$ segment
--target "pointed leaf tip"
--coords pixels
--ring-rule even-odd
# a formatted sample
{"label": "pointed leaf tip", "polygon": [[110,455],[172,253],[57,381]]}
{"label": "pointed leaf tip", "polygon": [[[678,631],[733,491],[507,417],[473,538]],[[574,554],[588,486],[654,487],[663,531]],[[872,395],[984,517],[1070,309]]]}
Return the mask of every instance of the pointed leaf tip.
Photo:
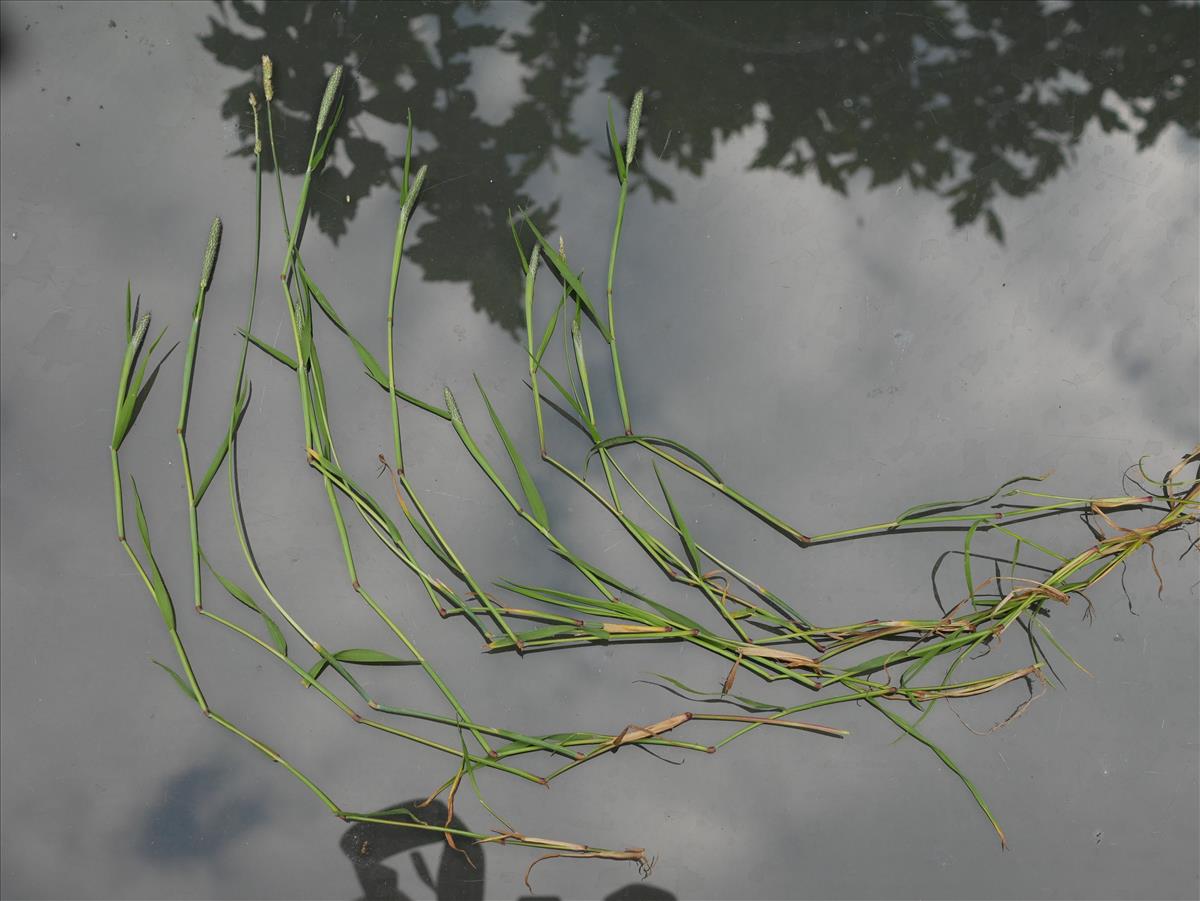
{"label": "pointed leaf tip", "polygon": [[185,695],[194,701],[199,701],[189,684],[171,667],[155,659],[151,659],[153,663],[158,666],[171,676],[175,683]]}

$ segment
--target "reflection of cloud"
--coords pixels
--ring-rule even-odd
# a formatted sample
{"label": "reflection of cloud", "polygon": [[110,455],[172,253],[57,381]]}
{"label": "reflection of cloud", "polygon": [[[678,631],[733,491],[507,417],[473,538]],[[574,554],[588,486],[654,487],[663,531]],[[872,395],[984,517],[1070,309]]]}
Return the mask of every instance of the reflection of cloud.
{"label": "reflection of cloud", "polygon": [[230,779],[228,765],[192,765],[175,775],[163,786],[161,801],[147,812],[141,831],[141,842],[147,856],[159,863],[184,860],[205,860],[222,853],[226,845],[238,841],[265,820],[262,800],[252,800],[243,793],[245,787]]}
{"label": "reflection of cloud", "polygon": [[525,95],[522,85],[523,77],[527,72],[513,55],[495,47],[472,48],[466,55],[470,61],[470,74],[460,88],[474,95],[476,103],[476,114],[485,124],[499,127],[509,120],[518,104]]}
{"label": "reflection of cloud", "polygon": [[[806,523],[864,523],[930,497],[967,495],[1019,472],[1058,466],[1056,485],[1088,492],[1115,486],[1120,465],[1157,444],[1165,455],[1196,435],[1196,143],[1181,127],[1139,156],[1130,138],[1084,129],[1075,164],[1034,195],[1001,207],[1007,245],[950,227],[938,196],[869,187],[862,172],[837,196],[815,176],[746,170],[767,131],[715,137],[701,178],[660,150],[683,140],[666,105],[649,111],[645,166],[675,191],[674,206],[632,195],[618,269],[619,329],[635,422],[689,440],[750,494]],[[71,31],[90,8],[67,9],[27,57],[61,62],[59,76],[88,82],[74,97],[114,118],[39,118],[38,77],[18,69],[5,87],[6,114],[39,128],[5,132],[5,223],[15,198],[45,202],[4,246],[4,680],[4,896],[339,896],[354,891],[353,872],[336,844],[344,828],[282,770],[195,714],[145,656],[168,647],[148,601],[112,541],[104,443],[119,296],[128,275],[173,337],[185,334],[189,299],[180,293],[210,212],[225,214],[230,234],[202,344],[195,433],[206,454],[219,429],[252,244],[247,178],[228,163],[215,106],[239,77],[196,79],[210,64],[178,22],[203,30],[204,7],[131,7],[131,27],[156,28],[195,56],[133,65],[107,42]],[[1164,569],[1169,591],[1118,648],[1105,631],[1121,599],[1099,593],[1100,624],[1089,631],[1062,617],[1069,648],[1102,664],[1096,682],[1076,681],[993,742],[963,734],[948,715],[930,725],[995,803],[1021,857],[1000,856],[966,793],[935,760],[870,717],[847,708],[822,720],[855,729],[847,742],[761,733],[675,768],[628,750],[580,770],[549,792],[497,777],[480,780],[496,810],[566,839],[643,843],[660,857],[653,879],[681,897],[884,895],[901,880],[943,897],[965,896],[983,883],[1013,897],[1041,894],[1070,871],[1079,894],[1186,895],[1197,814],[1177,785],[1194,779],[1196,607],[1170,595],[1181,579]],[[515,658],[481,657],[469,631],[436,620],[408,577],[355,531],[369,582],[474,709],[526,729],[618,728],[678,710],[677,701],[631,681],[650,669],[716,688],[726,668],[685,649],[613,648]],[[454,761],[353,728],[281,668],[181,610],[182,626],[219,708],[289,752],[340,800],[366,807],[434,786],[452,774]],[[255,401],[241,459],[255,537],[276,589],[336,636],[348,620],[376,641],[347,590],[318,485],[297,459],[294,379],[254,357]],[[486,434],[468,373],[476,368],[512,431],[531,443],[520,348],[465,311],[464,254],[505,304],[518,295],[506,233],[489,258],[452,226],[424,236],[445,281],[422,282],[422,266],[402,269],[401,361],[406,385],[429,399],[448,381]],[[848,621],[896,605],[929,611],[928,566],[953,538],[878,541],[799,555],[677,478],[670,485],[705,539],[825,620]],[[443,528],[483,580],[517,575],[552,583],[561,577],[538,538],[522,531],[443,425],[406,412],[406,455]],[[378,355],[395,193],[384,188],[365,200],[338,248],[313,229],[310,264],[355,330]],[[558,225],[591,285],[602,284],[615,190],[602,157],[566,153],[560,166],[522,174],[540,199],[565,198]],[[146,492],[168,579],[183,587],[188,573],[169,379],[164,378],[128,459]],[[203,800],[188,829],[212,856],[156,860],[145,852],[146,805],[161,819],[180,807],[186,780],[164,808],[156,788],[205,771],[227,779],[220,798],[255,798],[236,843]],[[373,487],[373,454],[387,445],[387,408],[328,328],[321,333],[348,467]],[[693,611],[697,598],[667,588],[604,516],[586,519],[580,492],[538,466],[552,514],[575,545]],[[597,898],[632,877],[619,865],[548,864],[537,874],[537,890]],[[471,133],[446,130],[430,163],[447,177],[479,165]],[[489,882],[500,898],[517,894],[528,855],[512,850],[488,855]],[[604,97],[590,74],[569,116],[588,128],[603,120]],[[504,214],[513,184],[480,194],[486,175],[455,196]],[[104,132],[108,149],[79,163],[71,129]],[[1092,858],[1091,826],[1122,837],[1127,854]],[[265,336],[284,334],[278,296],[260,290]],[[70,360],[70,393],[40,376],[45,359]],[[1135,384],[1124,376],[1116,350],[1153,361]],[[202,527],[215,545],[225,520],[218,490]],[[778,701],[789,692],[738,681],[741,692]],[[1097,753],[1129,765],[1097,783]],[[460,796],[462,817],[483,829],[488,815]],[[420,693],[414,681],[388,681],[396,697]],[[73,327],[37,332],[62,310]],[[1134,567],[1130,586],[1154,584]],[[587,71],[615,72],[605,56]],[[278,233],[263,248],[278,257]]]}

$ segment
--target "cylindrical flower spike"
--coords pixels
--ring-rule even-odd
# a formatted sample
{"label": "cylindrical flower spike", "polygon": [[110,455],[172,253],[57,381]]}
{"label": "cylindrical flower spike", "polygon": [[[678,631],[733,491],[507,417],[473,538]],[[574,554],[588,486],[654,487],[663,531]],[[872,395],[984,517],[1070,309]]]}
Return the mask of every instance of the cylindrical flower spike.
{"label": "cylindrical flower spike", "polygon": [[130,345],[135,351],[139,348],[143,341],[147,332],[149,323],[151,318],[149,313],[141,316],[137,322],[130,341]]}
{"label": "cylindrical flower spike", "polygon": [[448,386],[444,390],[444,399],[453,424],[461,425],[463,421],[458,406]]}
{"label": "cylindrical flower spike", "polygon": [[535,246],[530,256],[526,278],[526,287],[527,293],[532,293],[537,271],[540,261],[540,246]]}
{"label": "cylindrical flower spike", "polygon": [[259,113],[258,102],[255,94],[250,91],[249,98],[249,103],[252,110],[255,137],[253,151],[256,156],[260,156],[262,151],[262,145],[260,133]]}
{"label": "cylindrical flower spike", "polygon": [[427,166],[423,165],[418,170],[413,179],[403,205],[401,213],[403,221],[402,227],[407,225],[407,222],[410,217],[421,189],[427,173]]}
{"label": "cylindrical flower spike", "polygon": [[274,96],[273,77],[273,63],[269,56],[264,54],[261,58],[264,94],[267,102],[271,102]]}
{"label": "cylindrical flower spike", "polygon": [[639,90],[635,95],[630,108],[628,122],[628,133],[626,149],[626,166],[630,165],[634,155],[639,129],[644,97],[644,90]]}
{"label": "cylindrical flower spike", "polygon": [[201,290],[207,290],[210,284],[221,236],[222,228],[221,220],[218,216],[213,221],[207,246],[205,253],[200,284]]}
{"label": "cylindrical flower spike", "polygon": [[338,64],[329,78],[319,110],[316,125],[316,132],[318,135],[322,131],[330,113],[339,88],[343,72],[343,66]]}

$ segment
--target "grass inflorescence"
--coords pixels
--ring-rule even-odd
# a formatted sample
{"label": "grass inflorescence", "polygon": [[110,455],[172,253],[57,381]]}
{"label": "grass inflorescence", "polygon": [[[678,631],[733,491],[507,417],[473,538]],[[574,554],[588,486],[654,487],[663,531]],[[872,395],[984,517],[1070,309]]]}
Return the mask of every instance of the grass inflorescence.
{"label": "grass inflorescence", "polygon": [[[961,780],[1004,844],[1005,835],[984,797],[962,769],[920,727],[938,701],[978,697],[1014,684],[1045,685],[1054,678],[1048,647],[1083,670],[1048,627],[1049,612],[1078,598],[1091,609],[1086,591],[1159,536],[1197,521],[1200,447],[1155,481],[1139,465],[1138,493],[1111,497],[1062,497],[1032,489],[1043,476],[1019,477],[980,497],[918,504],[880,522],[828,530],[800,529],[732,487],[700,454],[672,437],[635,430],[619,361],[614,278],[645,95],[633,97],[623,147],[610,109],[607,132],[618,191],[604,306],[595,303],[560,245],[552,246],[527,214],[511,221],[523,282],[526,346],[518,377],[528,379],[541,461],[604,510],[668,581],[693,589],[721,627],[705,625],[678,607],[605,571],[564,540],[565,528],[552,520],[532,470],[477,378],[476,385],[517,480],[510,483],[482,449],[448,385],[440,406],[402,391],[393,335],[398,315],[398,279],[409,225],[428,171],[422,164],[411,178],[412,125],[409,121],[387,300],[380,313],[387,337],[386,366],[349,330],[303,260],[302,247],[311,185],[319,176],[343,112],[342,67],[335,68],[320,102],[303,182],[290,220],[277,158],[272,108],[276,93],[271,60],[263,57],[263,103],[249,97],[255,128],[255,265],[225,430],[201,479],[194,479],[188,432],[199,337],[219,248],[222,223],[214,219],[203,259],[185,358],[177,431],[189,525],[193,605],[200,615],[285,666],[353,722],[453,758],[453,773],[428,799],[446,792],[451,815],[443,826],[430,825],[406,809],[360,812],[345,809],[288,759],[212,709],[179,632],[173,601],[152,549],[150,524],[135,482],[129,480],[141,551],[127,541],[125,489],[119,454],[154,380],[147,372],[162,335],[145,347],[150,317],[138,314],[127,286],[122,360],[110,447],[117,536],[160,613],[175,652],[176,666],[159,663],[204,715],[284,767],[341,819],[441,832],[447,840],[529,847],[544,853],[532,862],[563,857],[633,861],[645,870],[649,860],[641,848],[607,848],[522,834],[486,805],[477,777],[489,771],[544,785],[596,759],[630,746],[710,754],[764,725],[827,739],[847,736],[845,729],[796,717],[862,702],[931,751]],[[695,688],[663,673],[653,683],[698,707],[616,731],[571,731],[535,735],[473,717],[434,664],[361,581],[343,509],[346,504],[413,577],[441,617],[476,629],[488,654],[635,642],[683,643],[721,660],[721,681]],[[252,344],[295,373],[305,458],[320,481],[351,591],[377,618],[389,648],[329,648],[268,585],[241,511],[237,472],[237,435],[249,415],[248,347]],[[825,543],[884,536],[935,526],[961,532],[964,588],[961,601],[935,618],[905,615],[832,625],[816,625],[789,600],[725,560],[702,539],[671,492],[671,471],[700,482],[810,553]],[[591,586],[587,594],[513,579],[484,588],[431,515],[404,468],[400,403],[444,421],[517,517],[536,533]],[[318,350],[316,319],[324,318],[350,342],[369,376],[388,398],[393,458],[379,457],[390,478],[392,498],[379,498],[346,473],[331,430],[326,379]],[[292,336],[291,349],[279,349],[253,333],[261,258],[263,153],[271,154],[284,246],[278,285]],[[214,569],[204,551],[198,510],[220,469],[226,470],[228,511],[255,593]],[[372,694],[354,674],[359,666],[403,668],[433,684],[445,705],[440,711],[399,706]],[[1096,538],[1082,551],[1059,552],[1028,533],[1033,519],[1082,513]],[[587,368],[586,342],[597,337],[608,346],[619,423],[609,426],[597,413],[601,384]],[[549,451],[544,404],[571,420],[591,445],[576,466]],[[1029,662],[1001,672],[962,673],[1013,629],[1026,636]],[[499,834],[451,828],[454,800],[465,779],[482,805],[505,827]],[[1012,543],[1008,569],[979,580],[974,543],[987,534]],[[204,603],[204,572],[262,624],[260,632]],[[768,703],[744,693],[747,678],[794,685],[795,704]],[[535,330],[535,288],[540,273],[556,280],[558,300],[540,333]],[[626,454],[649,455],[656,479],[649,489],[630,476]],[[693,740],[693,723],[727,723],[731,730],[715,743]],[[546,357],[560,333],[565,373],[555,376]],[[406,720],[454,731],[439,738],[398,727]],[[586,464],[599,457],[604,484],[592,484]],[[432,568],[415,552],[418,544],[434,556]]]}

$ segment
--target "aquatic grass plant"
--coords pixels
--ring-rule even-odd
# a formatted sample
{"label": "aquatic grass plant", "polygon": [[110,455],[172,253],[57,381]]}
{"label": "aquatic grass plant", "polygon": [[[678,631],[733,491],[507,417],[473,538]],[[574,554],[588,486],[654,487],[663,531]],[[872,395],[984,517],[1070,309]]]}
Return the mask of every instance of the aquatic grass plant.
{"label": "aquatic grass plant", "polygon": [[[519,845],[545,852],[534,862],[562,857],[650,862],[642,848],[612,849],[523,834],[487,805],[477,777],[490,771],[544,785],[590,762],[632,746],[711,754],[762,725],[837,739],[849,733],[835,725],[795,719],[800,714],[850,703],[869,704],[906,736],[924,744],[962,781],[1004,845],[1006,838],[989,805],[963,769],[919,727],[938,702],[979,697],[1015,684],[1045,684],[1056,677],[1043,642],[1081,669],[1047,625],[1051,609],[1080,597],[1090,610],[1087,591],[1140,549],[1198,519],[1200,476],[1186,473],[1200,458],[1198,446],[1157,482],[1139,466],[1138,494],[1068,498],[1031,489],[1043,476],[1020,476],[979,497],[918,504],[885,521],[825,531],[801,530],[734,488],[702,455],[670,436],[635,432],[619,362],[614,277],[644,100],[640,91],[631,104],[623,147],[610,110],[607,132],[619,189],[603,307],[595,303],[560,245],[554,248],[527,213],[513,218],[511,226],[521,268],[526,336],[521,374],[528,378],[541,460],[611,515],[667,582],[693,588],[720,628],[602,569],[560,537],[531,469],[478,379],[475,384],[514,477],[485,454],[448,385],[440,406],[402,391],[394,340],[405,239],[428,169],[412,170],[412,125],[409,117],[388,294],[381,316],[387,329],[386,367],[349,329],[304,263],[302,248],[310,189],[329,152],[344,104],[340,66],[331,75],[320,103],[300,192],[290,218],[277,157],[272,111],[275,89],[270,59],[263,57],[263,105],[251,94],[255,141],[255,264],[226,427],[204,477],[194,482],[187,431],[201,325],[219,248],[221,222],[214,220],[205,250],[185,358],[177,433],[188,513],[194,606],[200,615],[280,662],[353,722],[453,758],[453,774],[426,801],[448,792],[446,827],[424,823],[409,809],[357,812],[343,808],[283,756],[210,708],[180,634],[170,593],[153,554],[149,522],[132,478],[130,482],[142,552],[137,554],[126,538],[124,488],[119,453],[154,379],[146,373],[162,334],[144,349],[150,316],[136,316],[127,286],[122,360],[111,448],[117,534],[164,620],[180,669],[160,664],[204,714],[281,764],[342,819],[437,831],[456,849],[456,840]],[[442,619],[463,620],[481,635],[486,653],[550,651],[597,644],[681,642],[720,658],[728,667],[720,683],[694,688],[665,673],[654,684],[696,707],[611,731],[567,731],[536,735],[474,718],[416,642],[361,582],[342,505],[346,504],[415,578]],[[250,417],[246,361],[251,344],[295,373],[305,459],[320,479],[352,592],[377,617],[394,648],[329,649],[269,586],[240,509],[236,435]],[[710,549],[670,491],[672,470],[698,481],[812,554],[827,542],[876,538],[934,526],[961,531],[964,589],[960,602],[933,618],[903,615],[838,625],[817,625],[797,610],[789,588],[775,592]],[[512,578],[484,588],[424,504],[405,467],[399,402],[443,421],[514,513],[592,588],[587,594]],[[327,387],[318,349],[318,314],[349,342],[372,381],[388,396],[393,459],[378,457],[393,497],[377,498],[343,468],[331,428]],[[293,347],[287,352],[253,334],[262,243],[262,153],[271,153],[281,224],[280,298],[287,310]],[[211,565],[201,542],[199,507],[220,468],[225,467],[229,510],[242,556],[264,603]],[[353,672],[363,667],[397,667],[429,680],[447,705],[443,713],[393,705],[369,692]],[[607,438],[586,356],[589,323],[609,349],[620,430]],[[1026,523],[1063,514],[1083,515],[1096,539],[1083,551],[1059,552],[1029,534]],[[1030,662],[1001,672],[959,674],[999,643],[1013,625],[1026,637]],[[547,447],[544,404],[587,436],[588,447],[577,469]],[[450,827],[455,798],[465,779],[482,806],[505,828],[480,834]],[[263,635],[204,604],[204,569],[262,624]],[[986,534],[1013,543],[1007,570],[977,581],[978,542]],[[785,705],[754,699],[737,679],[741,673],[766,682],[796,683],[797,703]],[[538,273],[549,272],[558,284],[558,300],[539,333],[534,327]],[[623,455],[649,454],[656,483],[650,490],[633,479]],[[732,730],[713,744],[690,740],[691,723],[727,723]],[[394,720],[413,720],[455,732],[440,739],[399,728]],[[562,376],[555,375],[546,358],[557,334],[562,340]],[[589,481],[588,462],[597,456],[602,464],[603,489]],[[540,773],[524,761],[554,760],[556,768]],[[351,692],[348,699],[331,687],[330,672]],[[295,639],[311,653],[311,662],[299,659]],[[1029,708],[1026,700],[997,729]],[[417,556],[418,545],[432,556],[432,565]],[[264,147],[258,116],[266,117]]]}

